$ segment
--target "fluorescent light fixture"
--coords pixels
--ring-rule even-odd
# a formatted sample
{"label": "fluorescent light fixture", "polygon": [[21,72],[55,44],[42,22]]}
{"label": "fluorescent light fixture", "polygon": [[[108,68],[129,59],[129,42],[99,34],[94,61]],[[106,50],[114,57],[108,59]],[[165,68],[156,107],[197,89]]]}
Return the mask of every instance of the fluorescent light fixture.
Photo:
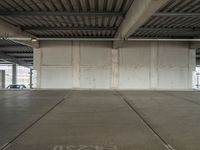
{"label": "fluorescent light fixture", "polygon": [[37,42],[37,39],[36,38],[32,38],[31,41],[33,42]]}

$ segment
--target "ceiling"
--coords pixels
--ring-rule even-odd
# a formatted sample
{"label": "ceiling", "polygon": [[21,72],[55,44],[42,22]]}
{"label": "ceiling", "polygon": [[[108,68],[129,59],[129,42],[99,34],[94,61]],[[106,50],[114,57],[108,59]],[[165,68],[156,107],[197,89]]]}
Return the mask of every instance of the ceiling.
{"label": "ceiling", "polygon": [[0,7],[0,18],[8,22],[37,37],[86,37],[91,37],[89,38],[98,37],[102,37],[109,38],[114,36],[118,27],[119,27],[126,13],[134,0],[1,0]]}
{"label": "ceiling", "polygon": [[[115,35],[125,16],[134,0],[1,0],[0,7],[0,19],[1,19],[39,38],[109,38],[113,38]],[[199,38],[200,34],[200,0],[171,0],[167,5],[162,8],[156,13],[130,37],[137,38]]]}
{"label": "ceiling", "polygon": [[142,26],[132,35],[132,37],[143,38],[199,38],[200,36],[200,0],[173,0],[163,8],[156,13]]}
{"label": "ceiling", "polygon": [[10,40],[0,40],[0,63],[14,63],[29,67],[31,67],[33,64],[33,48],[32,48],[28,46],[23,45]]}

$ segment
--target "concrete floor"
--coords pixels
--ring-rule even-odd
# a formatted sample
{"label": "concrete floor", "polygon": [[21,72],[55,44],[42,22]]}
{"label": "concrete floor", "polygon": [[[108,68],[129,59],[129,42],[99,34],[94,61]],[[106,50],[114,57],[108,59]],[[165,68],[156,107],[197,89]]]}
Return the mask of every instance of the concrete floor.
{"label": "concrete floor", "polygon": [[66,91],[62,90],[58,91],[0,91],[0,143],[1,149],[12,150],[200,150],[200,93],[196,91],[192,92],[142,91],[122,91],[118,92],[114,91]]}

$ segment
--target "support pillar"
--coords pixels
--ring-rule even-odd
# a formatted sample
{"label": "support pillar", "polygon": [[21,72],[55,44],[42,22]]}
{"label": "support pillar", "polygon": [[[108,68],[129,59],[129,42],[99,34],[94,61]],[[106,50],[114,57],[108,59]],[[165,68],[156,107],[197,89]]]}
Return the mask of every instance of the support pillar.
{"label": "support pillar", "polygon": [[37,86],[35,87],[40,88],[41,88],[41,78],[42,74],[41,76],[42,71],[41,73],[42,60],[41,62],[42,58],[42,49],[38,48],[37,49],[35,48],[34,47],[33,52],[34,56],[33,69],[36,70],[37,74],[36,72],[37,76]]}
{"label": "support pillar", "polygon": [[17,84],[17,66],[18,65],[14,64],[12,66],[12,84]]}
{"label": "support pillar", "polygon": [[30,69],[30,89],[34,88],[33,87],[33,69]]}
{"label": "support pillar", "polygon": [[0,88],[5,88],[5,70],[0,70]]}

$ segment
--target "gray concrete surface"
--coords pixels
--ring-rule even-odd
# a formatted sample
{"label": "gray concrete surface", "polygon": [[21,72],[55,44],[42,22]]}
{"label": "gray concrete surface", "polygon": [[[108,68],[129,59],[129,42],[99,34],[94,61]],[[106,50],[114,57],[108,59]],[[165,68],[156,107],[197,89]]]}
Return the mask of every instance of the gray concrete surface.
{"label": "gray concrete surface", "polygon": [[2,149],[11,150],[78,150],[82,148],[84,150],[174,150],[200,150],[200,137],[199,133],[200,129],[200,103],[199,92],[194,92],[140,91],[122,91],[118,92],[112,91],[48,91],[0,91],[0,145],[2,146],[8,143],[6,147],[2,147]]}
{"label": "gray concrete surface", "polygon": [[52,92],[44,91],[0,91],[0,147],[1,147],[6,144],[13,139],[35,121],[48,110],[52,107],[65,96],[65,95],[69,93],[65,91],[50,91]]}
{"label": "gray concrete surface", "polygon": [[161,137],[165,139],[167,143],[168,143],[176,150],[199,150],[200,148],[200,108],[200,92],[157,92],[129,91],[125,91],[121,92],[126,98],[137,110],[152,127]]}
{"label": "gray concrete surface", "polygon": [[[37,77],[40,82],[37,86],[39,88],[56,88],[61,89],[59,88],[103,89],[110,89],[114,88],[125,89],[153,89],[188,90],[192,89],[192,72],[195,71],[196,65],[196,53],[194,49],[190,49],[188,42],[175,42],[153,41],[155,42],[147,41],[126,41],[120,49],[113,49],[111,41],[77,41],[73,42],[69,41],[41,41],[39,49],[35,49],[34,53],[35,59],[34,64],[38,75]],[[149,2],[152,0],[141,0]],[[154,1],[158,4],[158,0]]]}

